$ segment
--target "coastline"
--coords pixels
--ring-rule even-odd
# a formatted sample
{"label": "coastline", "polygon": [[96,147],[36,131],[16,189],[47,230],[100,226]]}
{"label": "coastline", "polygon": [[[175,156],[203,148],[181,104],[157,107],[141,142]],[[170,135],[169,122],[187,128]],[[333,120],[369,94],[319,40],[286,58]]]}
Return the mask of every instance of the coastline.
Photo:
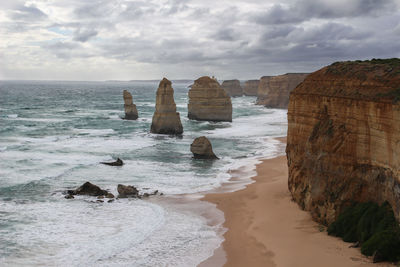
{"label": "coastline", "polygon": [[[205,195],[201,200],[212,203],[224,213],[225,220],[223,225],[227,230],[224,234],[224,240],[220,247],[214,251],[214,255],[197,266],[203,267],[212,266],[295,266],[375,266],[394,266],[388,263],[373,264],[370,258],[363,256],[358,248],[349,248],[350,243],[345,243],[341,239],[330,236],[326,233],[325,228],[312,220],[308,212],[301,210],[296,203],[291,200],[291,195],[287,188],[287,181],[288,173],[286,156],[280,156],[270,159],[265,159],[256,166],[257,175],[251,178],[255,181],[249,184],[243,189],[232,192],[221,191],[216,193],[212,192]],[[276,138],[285,144],[287,138]]]}

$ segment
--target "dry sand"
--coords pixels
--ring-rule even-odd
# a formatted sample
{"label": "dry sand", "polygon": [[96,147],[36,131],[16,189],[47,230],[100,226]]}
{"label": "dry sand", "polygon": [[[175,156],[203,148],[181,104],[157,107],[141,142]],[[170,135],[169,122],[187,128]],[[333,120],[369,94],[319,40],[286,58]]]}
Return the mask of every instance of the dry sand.
{"label": "dry sand", "polygon": [[229,230],[224,234],[225,240],[221,248],[216,250],[213,257],[204,262],[199,266],[221,266],[226,257],[226,266],[254,267],[258,266],[309,267],[314,266],[318,267],[373,266],[394,266],[386,264],[372,264],[371,260],[362,255],[358,248],[349,248],[350,244],[334,237],[328,236],[324,228],[313,221],[308,213],[300,209],[297,204],[292,201],[287,186],[287,180],[288,174],[286,157],[281,157],[265,160],[257,166],[257,176],[253,178],[256,182],[249,185],[244,189],[231,193],[218,193],[205,195],[204,200],[214,203],[225,213],[225,221],[224,226]]}

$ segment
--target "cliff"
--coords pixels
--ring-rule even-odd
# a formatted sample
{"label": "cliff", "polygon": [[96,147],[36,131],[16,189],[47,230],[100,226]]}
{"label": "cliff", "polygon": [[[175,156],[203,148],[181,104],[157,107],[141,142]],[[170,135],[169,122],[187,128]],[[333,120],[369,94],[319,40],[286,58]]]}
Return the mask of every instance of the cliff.
{"label": "cliff", "polygon": [[125,115],[124,119],[129,120],[136,120],[138,117],[138,112],[135,104],[133,104],[133,99],[131,94],[126,90],[123,91],[124,107],[125,111]]}
{"label": "cliff", "polygon": [[204,121],[232,121],[232,105],[230,96],[222,89],[217,81],[207,76],[203,76],[195,81],[188,93],[189,98],[188,109],[188,118],[190,119]]}
{"label": "cliff", "polygon": [[258,95],[256,103],[258,105],[263,105],[267,107],[276,108],[287,108],[289,101],[289,95],[292,90],[304,80],[308,73],[287,73],[287,74],[276,76],[265,76],[260,79],[257,96]]}
{"label": "cliff", "polygon": [[260,80],[249,80],[244,83],[243,91],[244,95],[249,96],[257,96],[259,83],[260,83]]}
{"label": "cliff", "polygon": [[310,211],[314,219],[325,224],[333,222],[340,212],[352,202],[362,202],[371,201],[381,203],[388,200],[398,220],[400,216],[400,104],[400,59],[393,59],[334,63],[311,74],[290,94],[290,101],[288,109],[288,132],[286,153],[288,159],[289,175],[288,186],[294,200],[304,209]]}
{"label": "cliff", "polygon": [[243,90],[240,84],[240,81],[236,79],[234,80],[224,80],[221,86],[227,93],[229,96],[233,97],[242,96],[243,94]]}
{"label": "cliff", "polygon": [[176,105],[174,101],[174,91],[171,85],[171,81],[165,78],[163,78],[158,87],[156,97],[156,110],[153,116],[152,120],[151,131],[152,133],[167,134],[183,134],[183,128],[181,123],[180,116],[178,112],[176,112]]}

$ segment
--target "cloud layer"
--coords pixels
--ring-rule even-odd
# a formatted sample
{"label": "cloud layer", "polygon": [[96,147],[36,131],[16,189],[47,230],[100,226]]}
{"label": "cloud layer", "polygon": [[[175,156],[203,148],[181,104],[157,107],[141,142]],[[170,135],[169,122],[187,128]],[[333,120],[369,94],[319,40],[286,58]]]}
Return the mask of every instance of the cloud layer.
{"label": "cloud layer", "polygon": [[181,78],[194,78],[204,75],[214,75],[222,79],[238,78],[247,79],[288,72],[310,72],[335,61],[353,59],[364,59],[376,57],[400,57],[400,0],[335,0],[260,1],[252,0],[231,1],[189,0],[78,0],[7,0],[0,4],[0,79],[57,79],[61,80],[158,79],[164,76],[174,79]]}

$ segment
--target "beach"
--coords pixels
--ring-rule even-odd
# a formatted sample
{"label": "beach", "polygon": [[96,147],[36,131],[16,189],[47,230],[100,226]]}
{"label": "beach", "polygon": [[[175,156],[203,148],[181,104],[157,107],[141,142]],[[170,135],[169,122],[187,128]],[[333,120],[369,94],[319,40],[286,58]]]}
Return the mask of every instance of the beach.
{"label": "beach", "polygon": [[287,186],[288,171],[286,156],[280,156],[275,158],[263,160],[256,168],[257,175],[253,178],[255,182],[248,185],[245,189],[228,193],[217,193],[207,194],[203,200],[216,204],[217,208],[223,211],[225,215],[224,227],[228,228],[224,236],[225,240],[220,248],[215,251],[214,255],[199,266],[220,266],[222,262],[226,261],[225,266],[282,266],[286,267],[295,266],[394,266],[387,263],[375,264],[368,258],[362,255],[359,248],[349,248],[350,243],[346,243],[337,237],[328,236],[325,227],[313,221],[309,213],[300,209],[296,203],[292,201]]}

